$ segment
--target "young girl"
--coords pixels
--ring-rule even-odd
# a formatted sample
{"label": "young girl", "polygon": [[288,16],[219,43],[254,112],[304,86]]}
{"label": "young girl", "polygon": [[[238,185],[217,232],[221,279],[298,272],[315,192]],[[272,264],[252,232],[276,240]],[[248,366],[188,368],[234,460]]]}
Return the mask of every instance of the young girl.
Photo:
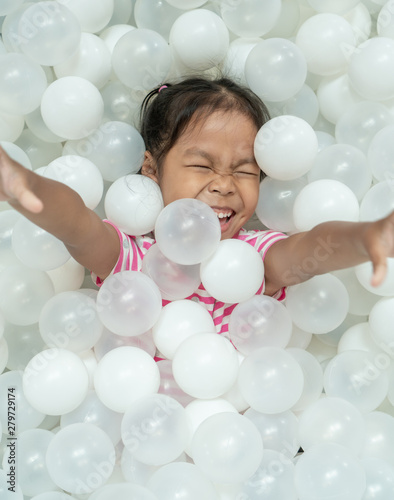
{"label": "young girl", "polygon": [[[374,268],[372,285],[379,285],[385,277],[388,257],[394,257],[394,213],[376,222],[355,223],[347,222],[328,222],[320,224],[309,231],[297,233],[290,236],[271,231],[248,232],[242,229],[253,214],[257,203],[262,173],[254,157],[254,140],[259,128],[270,118],[264,104],[251,92],[224,78],[213,81],[197,78],[192,78],[173,85],[168,84],[154,90],[144,99],[141,132],[147,149],[140,173],[156,181],[161,189],[165,205],[182,198],[193,198],[206,202],[217,214],[221,223],[222,239],[237,238],[250,242],[261,253],[265,266],[264,293],[282,300],[284,288],[306,280],[316,275],[351,266],[371,260]],[[99,284],[112,273],[125,269],[140,269],[143,256],[154,240],[148,236],[135,238],[123,234],[111,224],[101,220],[94,212],[87,208],[77,193],[63,184],[42,177],[26,169],[11,159],[0,148],[0,197],[33,222],[63,241],[71,255],[95,275]],[[224,322],[230,311],[218,312],[223,306],[208,296],[202,286],[193,296],[205,304],[217,323]],[[309,272],[311,259],[315,262],[314,271]]]}

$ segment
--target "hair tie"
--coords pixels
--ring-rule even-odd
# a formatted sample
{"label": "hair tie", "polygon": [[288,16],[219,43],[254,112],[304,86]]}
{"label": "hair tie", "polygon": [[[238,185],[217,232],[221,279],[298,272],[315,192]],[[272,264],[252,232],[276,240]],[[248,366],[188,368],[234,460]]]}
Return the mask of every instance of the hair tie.
{"label": "hair tie", "polygon": [[160,93],[163,89],[168,88],[167,85],[163,85],[159,88],[158,92]]}

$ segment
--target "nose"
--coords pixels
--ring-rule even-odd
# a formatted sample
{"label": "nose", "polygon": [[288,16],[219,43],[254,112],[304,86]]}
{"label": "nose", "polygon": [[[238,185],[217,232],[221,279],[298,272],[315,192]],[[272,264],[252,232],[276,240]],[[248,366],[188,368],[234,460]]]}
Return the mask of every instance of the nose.
{"label": "nose", "polygon": [[210,182],[209,187],[209,191],[213,193],[221,194],[222,195],[226,195],[233,194],[236,190],[234,181],[232,175],[216,175],[214,179]]}

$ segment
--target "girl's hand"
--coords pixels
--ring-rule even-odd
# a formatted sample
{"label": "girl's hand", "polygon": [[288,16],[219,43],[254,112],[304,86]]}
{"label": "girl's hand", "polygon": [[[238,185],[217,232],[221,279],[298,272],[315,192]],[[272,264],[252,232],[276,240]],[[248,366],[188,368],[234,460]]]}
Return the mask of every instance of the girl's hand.
{"label": "girl's hand", "polygon": [[43,208],[43,203],[32,191],[29,186],[27,173],[30,172],[19,164],[10,158],[0,146],[0,201],[15,202],[19,203],[21,207],[32,213],[40,213]]}
{"label": "girl's hand", "polygon": [[373,275],[370,283],[374,286],[379,286],[385,278],[387,273],[387,258],[394,257],[394,211],[388,216],[370,224],[366,232],[364,242],[366,250],[373,265]]}

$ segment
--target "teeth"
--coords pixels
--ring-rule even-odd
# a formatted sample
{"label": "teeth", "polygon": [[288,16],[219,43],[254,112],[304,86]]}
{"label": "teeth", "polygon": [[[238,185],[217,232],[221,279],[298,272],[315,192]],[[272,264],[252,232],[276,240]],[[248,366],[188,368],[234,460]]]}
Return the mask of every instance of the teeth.
{"label": "teeth", "polygon": [[220,218],[230,217],[232,213],[230,212],[228,213],[217,213],[217,216]]}

